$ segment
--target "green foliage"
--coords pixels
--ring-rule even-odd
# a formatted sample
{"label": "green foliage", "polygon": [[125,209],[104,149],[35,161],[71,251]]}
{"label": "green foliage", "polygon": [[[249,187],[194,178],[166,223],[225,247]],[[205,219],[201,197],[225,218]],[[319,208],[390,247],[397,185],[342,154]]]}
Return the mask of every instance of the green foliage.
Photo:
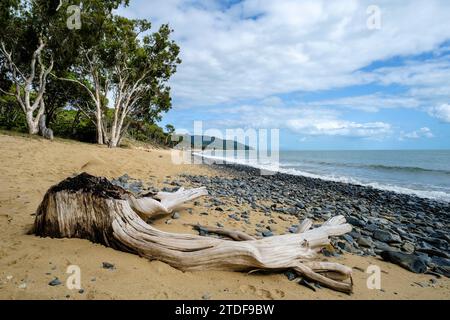
{"label": "green foliage", "polygon": [[[134,20],[119,16],[113,13],[120,5],[128,5],[129,0],[80,0],[62,1],[59,10],[60,0],[1,0],[0,5],[0,42],[4,43],[7,50],[12,52],[15,63],[26,77],[30,70],[31,56],[38,46],[40,37],[46,44],[42,57],[44,65],[49,65],[50,59],[54,61],[53,75],[48,78],[44,97],[48,126],[53,129],[56,136],[91,142],[96,141],[95,119],[91,118],[95,111],[95,106],[88,91],[78,84],[58,79],[69,78],[79,80],[89,88],[93,88],[90,75],[85,72],[88,68],[85,54],[96,55],[99,63],[99,85],[104,87],[107,79],[111,86],[117,85],[118,74],[114,72],[116,66],[121,65],[127,70],[132,70],[129,74],[130,84],[144,76],[145,93],[133,106],[133,111],[126,115],[126,125],[128,136],[144,142],[153,142],[170,145],[170,137],[176,129],[170,125],[166,126],[166,132],[156,124],[171,107],[170,87],[168,81],[181,61],[178,57],[180,50],[176,43],[169,38],[172,32],[168,25],[163,25],[157,30],[151,33],[151,23],[146,20]],[[22,110],[14,98],[0,93],[0,127],[11,130],[26,131],[26,121]],[[13,92],[12,72],[8,70],[4,58],[0,53],[0,88],[5,91]],[[68,16],[67,9],[71,5],[80,5],[82,28],[78,30],[69,30],[66,25]],[[107,92],[103,92],[101,96],[104,120],[107,126],[112,124],[114,119],[114,109],[108,109]]]}
{"label": "green foliage", "polygon": [[136,121],[131,123],[128,132],[128,136],[138,141],[145,142],[151,142],[162,145],[168,146],[172,146],[172,142],[170,140],[170,134],[172,134],[168,132],[164,132],[162,128],[155,124],[151,123],[141,122]]}
{"label": "green foliage", "polygon": [[65,138],[69,138],[74,139],[85,142],[95,143],[96,139],[96,131],[95,124],[89,119],[83,115],[80,111],[72,110],[61,110],[57,112],[52,123],[52,128],[56,136]]}
{"label": "green foliage", "polygon": [[0,94],[0,128],[10,130],[25,132],[27,131],[26,125],[25,116],[21,109],[19,107],[15,98],[10,96],[5,96],[7,95],[1,96]]}

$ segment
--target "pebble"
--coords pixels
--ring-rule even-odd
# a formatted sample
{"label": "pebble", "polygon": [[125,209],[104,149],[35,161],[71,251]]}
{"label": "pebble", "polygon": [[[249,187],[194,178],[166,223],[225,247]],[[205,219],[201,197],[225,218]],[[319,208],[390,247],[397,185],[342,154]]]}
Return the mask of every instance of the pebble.
{"label": "pebble", "polygon": [[269,237],[273,236],[273,232],[269,230],[266,230],[262,232],[262,235],[265,237]]}
{"label": "pebble", "polygon": [[203,300],[210,300],[211,299],[211,295],[209,293],[205,293],[202,297]]}
{"label": "pebble", "polygon": [[178,212],[174,212],[172,216],[172,219],[180,219],[180,214]]}
{"label": "pebble", "polygon": [[53,286],[57,286],[62,284],[62,282],[57,278],[54,279],[48,283],[48,285]]}
{"label": "pebble", "polygon": [[387,231],[381,230],[377,230],[373,233],[373,237],[378,240],[386,243],[390,243],[401,242],[401,240],[400,236],[397,235]]}
{"label": "pebble", "polygon": [[103,268],[106,269],[111,269],[109,270],[115,269],[115,265],[111,263],[107,262],[103,262],[102,265]]}
{"label": "pebble", "polygon": [[298,229],[298,227],[289,227],[288,230],[290,233],[295,234],[297,233]]}
{"label": "pebble", "polygon": [[369,248],[374,246],[374,244],[372,240],[370,238],[361,236],[361,237],[357,239],[357,242],[360,246]]}

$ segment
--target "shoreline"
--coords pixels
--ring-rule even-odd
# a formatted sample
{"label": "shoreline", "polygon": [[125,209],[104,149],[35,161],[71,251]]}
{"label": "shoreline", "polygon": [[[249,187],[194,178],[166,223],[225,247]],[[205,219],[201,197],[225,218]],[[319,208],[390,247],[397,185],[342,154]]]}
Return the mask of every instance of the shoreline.
{"label": "shoreline", "polygon": [[[204,179],[192,177],[192,181],[205,186],[215,194],[225,194],[230,197],[237,197],[233,187],[239,187],[248,190],[247,194],[240,194],[241,199],[255,209],[261,210],[269,217],[274,213],[297,216],[299,222],[306,217],[318,222],[324,222],[332,216],[343,215],[355,229],[349,234],[331,242],[339,251],[366,256],[376,257],[386,251],[401,252],[399,265],[407,265],[406,269],[416,272],[423,272],[423,268],[428,267],[430,271],[450,277],[450,203],[387,191],[379,190],[375,188],[281,173],[278,172],[272,175],[260,175],[260,170],[254,167],[232,163],[234,164],[209,165],[235,180],[230,184],[230,179],[224,179],[211,183]],[[294,224],[286,232],[293,232],[298,225]],[[262,199],[273,204],[264,205],[259,203]],[[256,235],[263,236],[261,230]],[[422,268],[418,268],[415,264],[421,264]],[[278,187],[282,192],[276,191]]]}
{"label": "shoreline", "polygon": [[[236,161],[237,162],[227,162],[224,158],[208,156],[196,152],[192,152],[192,157],[196,157],[201,158],[203,162],[209,165],[213,165],[220,161],[222,165],[246,168],[250,170],[262,170],[268,172],[272,172],[276,174],[283,174],[293,176],[299,176],[311,179],[315,179],[328,182],[337,183],[372,189],[383,192],[393,193],[399,195],[404,195],[421,199],[431,200],[436,202],[450,205],[450,195],[444,193],[440,196],[425,195],[423,192],[432,194],[440,191],[428,191],[411,189],[399,186],[391,186],[379,184],[378,182],[370,182],[366,183],[358,181],[351,177],[347,177],[333,178],[316,174],[300,171],[296,169],[284,169],[278,168],[278,170],[273,170],[267,169],[262,166],[258,167]],[[299,174],[288,172],[293,170]],[[350,180],[348,181],[342,181],[343,178]]]}

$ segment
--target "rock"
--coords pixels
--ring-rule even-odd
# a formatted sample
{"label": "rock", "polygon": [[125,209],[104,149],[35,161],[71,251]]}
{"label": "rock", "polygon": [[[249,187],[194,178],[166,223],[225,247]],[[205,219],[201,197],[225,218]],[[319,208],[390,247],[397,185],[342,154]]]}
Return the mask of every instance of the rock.
{"label": "rock", "polygon": [[415,247],[413,243],[407,241],[407,242],[404,243],[401,248],[406,252],[410,254],[415,252]]}
{"label": "rock", "polygon": [[424,273],[428,270],[426,264],[423,259],[419,256],[412,254],[408,254],[400,252],[388,251],[383,251],[380,255],[384,260],[398,265],[412,272],[417,273]]}
{"label": "rock", "polygon": [[165,224],[170,225],[171,224],[173,220],[171,219],[169,219],[165,221]]}
{"label": "rock", "polygon": [[354,226],[359,227],[364,227],[365,224],[362,221],[351,216],[346,218],[347,222],[348,223]]}
{"label": "rock", "polygon": [[359,245],[363,247],[370,248],[374,246],[374,245],[373,241],[370,238],[361,236],[361,237],[357,239],[358,246]]}
{"label": "rock", "polygon": [[53,286],[57,286],[62,284],[62,283],[58,278],[54,278],[53,280],[48,283],[48,285]]}
{"label": "rock", "polygon": [[383,242],[377,240],[375,241],[374,242],[375,247],[379,252],[384,251],[399,251],[394,248]]}
{"label": "rock", "polygon": [[349,243],[351,244],[355,241],[354,240],[350,235],[346,234],[345,234],[342,236],[343,238],[344,239]]}
{"label": "rock", "polygon": [[80,289],[78,292],[79,294],[83,294],[85,292],[84,289]]}
{"label": "rock", "polygon": [[128,174],[124,174],[124,175],[118,178],[118,181],[122,183],[122,184],[127,183],[130,178]]}
{"label": "rock", "polygon": [[224,226],[224,225],[218,222],[216,225],[218,226],[216,227],[223,228]]}
{"label": "rock", "polygon": [[211,295],[209,293],[205,293],[202,297],[203,300],[210,300],[211,299]]}
{"label": "rock", "polygon": [[115,265],[108,262],[103,262],[102,265],[103,268],[106,269],[111,269],[109,270],[115,269]]}
{"label": "rock", "polygon": [[325,257],[329,257],[333,256],[333,253],[326,249],[322,249],[321,253],[322,251],[322,253]]}
{"label": "rock", "polygon": [[285,274],[289,281],[292,281],[296,279],[297,277],[297,276],[294,272],[290,271],[287,271],[283,274]]}
{"label": "rock", "polygon": [[27,284],[25,283],[23,283],[19,285],[18,288],[21,289],[26,289],[27,288]]}
{"label": "rock", "polygon": [[401,242],[401,237],[396,234],[383,230],[377,230],[373,232],[373,237],[378,240],[387,243],[396,243]]}
{"label": "rock", "polygon": [[236,214],[233,214],[229,215],[229,217],[230,218],[236,221],[240,221],[241,220],[240,217],[239,218]]}
{"label": "rock", "polygon": [[178,212],[174,212],[172,216],[172,219],[180,219],[180,214]]}
{"label": "rock", "polygon": [[296,234],[298,230],[298,227],[289,227],[288,231],[291,233]]}
{"label": "rock", "polygon": [[273,232],[269,230],[266,230],[262,232],[262,235],[265,237],[269,237],[273,236]]}

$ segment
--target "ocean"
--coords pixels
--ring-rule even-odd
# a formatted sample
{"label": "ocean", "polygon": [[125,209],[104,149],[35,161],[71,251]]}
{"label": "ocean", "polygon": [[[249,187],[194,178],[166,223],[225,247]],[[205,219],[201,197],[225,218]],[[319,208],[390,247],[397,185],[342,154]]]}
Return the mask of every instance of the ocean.
{"label": "ocean", "polygon": [[[227,162],[239,163],[270,170],[275,170],[285,173],[323,179],[325,180],[369,186],[379,189],[414,195],[421,197],[450,202],[450,150],[404,150],[400,151],[280,151],[278,163],[270,163],[244,157],[231,159],[227,157]],[[221,159],[219,152],[211,155],[206,152],[202,155],[214,159]]]}

